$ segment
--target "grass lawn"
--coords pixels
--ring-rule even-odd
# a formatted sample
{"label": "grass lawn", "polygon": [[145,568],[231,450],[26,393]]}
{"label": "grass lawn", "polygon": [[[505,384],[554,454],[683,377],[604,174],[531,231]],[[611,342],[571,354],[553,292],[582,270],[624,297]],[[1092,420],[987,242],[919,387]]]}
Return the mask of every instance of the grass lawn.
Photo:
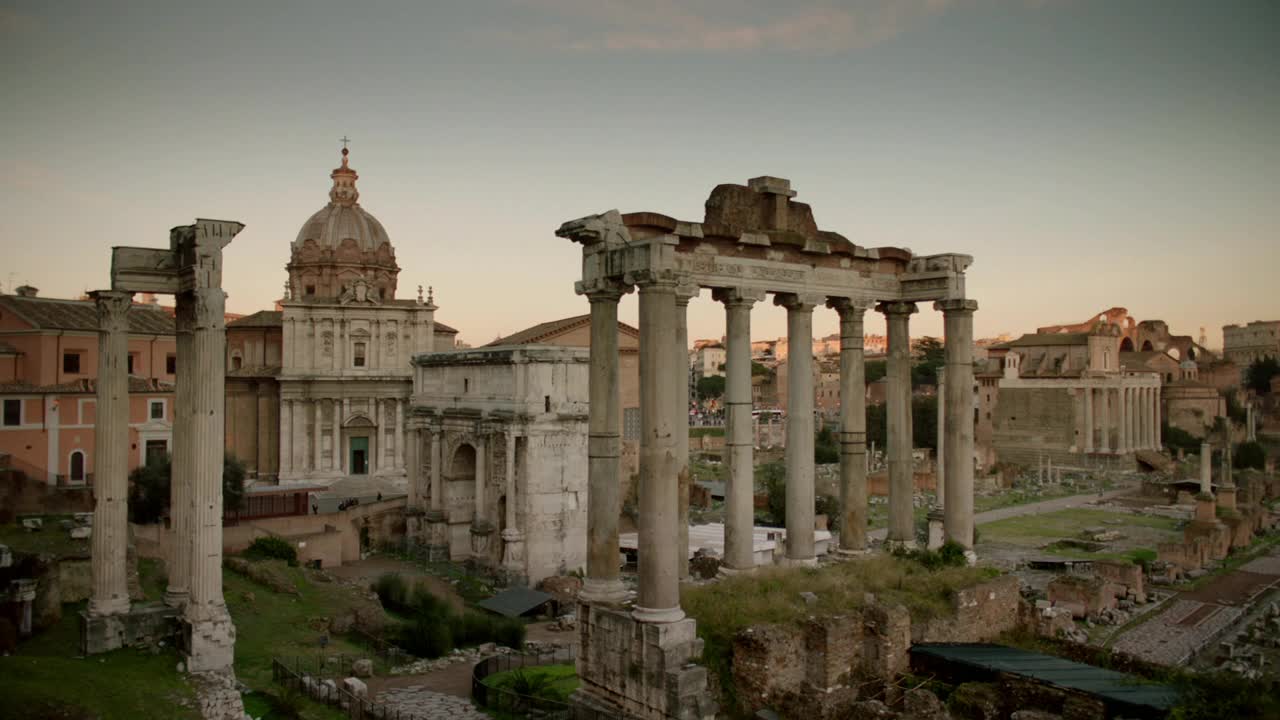
{"label": "grass lawn", "polygon": [[86,556],[90,554],[90,543],[89,539],[79,540],[70,539],[68,531],[59,526],[64,516],[50,516],[44,519],[44,528],[34,532],[28,531],[16,523],[0,525],[0,545],[8,545],[14,553],[51,554],[59,557],[68,556]]}
{"label": "grass lawn", "polygon": [[[1159,535],[1166,534],[1171,537],[1177,535],[1178,521],[1169,518],[1112,512],[1096,509],[1072,508],[1050,513],[1025,515],[980,525],[981,540],[1001,542],[1020,545],[1041,545],[1051,539],[1076,537],[1088,527],[1103,527],[1126,534],[1138,532]],[[1110,524],[1103,521],[1121,520],[1121,524]]]}
{"label": "grass lawn", "polygon": [[4,686],[4,702],[0,706],[0,718],[22,718],[29,720],[75,719],[130,720],[141,718],[197,719],[199,715],[194,709],[194,692],[175,668],[180,659],[173,649],[154,655],[147,651],[124,649],[88,658],[78,658],[78,615],[81,605],[64,605],[64,615],[60,622],[19,646],[17,655],[0,658],[0,686]]}

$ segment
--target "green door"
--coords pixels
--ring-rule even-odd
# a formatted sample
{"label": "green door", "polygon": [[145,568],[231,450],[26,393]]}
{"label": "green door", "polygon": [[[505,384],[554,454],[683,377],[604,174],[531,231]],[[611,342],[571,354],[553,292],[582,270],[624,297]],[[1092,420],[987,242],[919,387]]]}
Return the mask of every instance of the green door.
{"label": "green door", "polygon": [[369,441],[367,437],[352,437],[350,440],[350,459],[349,466],[351,474],[362,475],[368,473],[368,445]]}

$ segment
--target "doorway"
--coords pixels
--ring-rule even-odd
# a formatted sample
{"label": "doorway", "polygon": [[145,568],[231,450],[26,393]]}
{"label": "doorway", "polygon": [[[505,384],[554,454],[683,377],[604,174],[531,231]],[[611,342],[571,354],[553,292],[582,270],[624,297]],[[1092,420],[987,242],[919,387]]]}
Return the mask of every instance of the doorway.
{"label": "doorway", "polygon": [[368,474],[368,450],[369,442],[368,437],[352,437],[350,440],[350,461],[349,465],[351,474],[358,475],[363,475]]}
{"label": "doorway", "polygon": [[147,440],[145,444],[145,460],[144,464],[148,465],[157,464],[163,462],[168,453],[168,442],[165,440]]}
{"label": "doorway", "polygon": [[85,482],[84,460],[84,453],[78,450],[72,452],[70,456],[70,482],[81,483]]}

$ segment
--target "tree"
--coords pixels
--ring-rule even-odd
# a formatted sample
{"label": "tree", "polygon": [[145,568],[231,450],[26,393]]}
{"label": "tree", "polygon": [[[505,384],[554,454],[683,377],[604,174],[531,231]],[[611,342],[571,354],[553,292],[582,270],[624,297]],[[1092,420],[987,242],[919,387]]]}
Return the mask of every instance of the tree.
{"label": "tree", "polygon": [[1280,373],[1280,360],[1274,357],[1265,357],[1255,361],[1247,368],[1245,386],[1260,395],[1270,393],[1270,384],[1273,377]]}
{"label": "tree", "polygon": [[815,436],[814,449],[815,464],[831,464],[840,462],[839,447],[835,435],[829,426],[824,424]]}
{"label": "tree", "polygon": [[752,376],[766,376],[772,374],[772,370],[766,366],[758,362],[752,361],[751,370]]}
{"label": "tree", "polygon": [[945,365],[945,347],[942,341],[935,337],[924,337],[916,341],[913,353],[912,386],[933,385],[937,384],[937,372]]}
{"label": "tree", "polygon": [[702,400],[706,400],[720,397],[724,394],[725,386],[725,377],[722,375],[713,375],[703,377],[698,379],[696,387],[697,396]]}
{"label": "tree", "polygon": [[[169,455],[153,459],[131,472],[129,478],[130,489],[128,510],[131,522],[145,524],[157,522],[169,509],[172,462]],[[245,471],[245,465],[233,455],[225,454],[223,468],[223,512],[239,510],[243,503]]]}
{"label": "tree", "polygon": [[887,373],[887,364],[885,360],[872,360],[865,363],[864,378],[865,382],[869,384],[875,382],[884,377]]}
{"label": "tree", "polygon": [[1236,446],[1232,459],[1234,467],[1240,469],[1250,469],[1264,470],[1266,463],[1266,451],[1259,442],[1245,442]]}

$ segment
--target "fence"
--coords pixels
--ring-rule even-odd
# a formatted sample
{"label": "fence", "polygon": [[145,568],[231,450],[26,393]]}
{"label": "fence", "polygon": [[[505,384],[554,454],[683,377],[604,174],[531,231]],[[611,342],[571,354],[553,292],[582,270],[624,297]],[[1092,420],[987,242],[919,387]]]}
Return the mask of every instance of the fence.
{"label": "fence", "polygon": [[275,683],[298,691],[314,700],[339,709],[349,720],[432,720],[421,715],[371,701],[348,692],[339,684],[330,680],[320,680],[305,672],[302,659],[295,659],[293,668],[281,659],[272,658],[272,675]]}
{"label": "fence", "polygon": [[491,656],[481,661],[473,668],[472,681],[472,699],[477,706],[495,712],[498,717],[529,717],[553,720],[622,720],[621,716],[592,711],[582,707],[573,708],[570,704],[562,701],[519,693],[511,689],[495,687],[484,682],[486,678],[494,674],[523,668],[574,663],[576,659],[575,649],[571,647],[535,654],[507,655]]}

